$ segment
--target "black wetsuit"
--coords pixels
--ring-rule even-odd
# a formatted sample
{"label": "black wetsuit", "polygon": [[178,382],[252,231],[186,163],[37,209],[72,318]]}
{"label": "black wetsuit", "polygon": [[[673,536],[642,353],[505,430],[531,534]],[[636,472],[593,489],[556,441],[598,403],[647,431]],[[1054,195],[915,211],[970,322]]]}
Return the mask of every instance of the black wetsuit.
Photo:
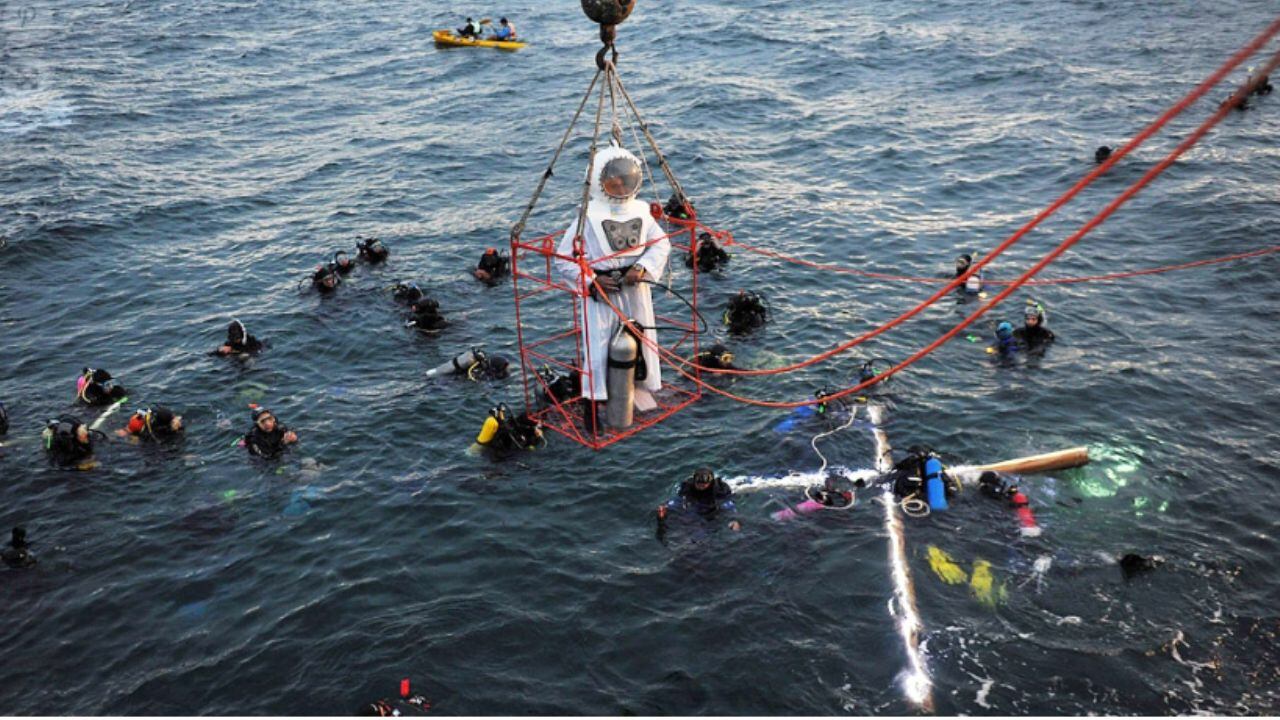
{"label": "black wetsuit", "polygon": [[287,447],[284,438],[289,429],[278,423],[272,432],[265,431],[256,424],[244,437],[245,446],[251,455],[266,458],[275,458],[280,456]]}
{"label": "black wetsuit", "polygon": [[[704,233],[699,236],[697,259],[697,265],[699,272],[705,273],[715,271],[728,262],[730,258],[729,254],[717,244],[708,233]],[[686,267],[692,267],[694,263],[693,254],[687,254],[685,260]]]}
{"label": "black wetsuit", "polygon": [[499,426],[493,438],[487,443],[486,447],[505,452],[520,449],[537,449],[542,439],[540,427],[536,421],[529,417],[527,413],[523,413],[513,418],[509,415],[498,420]]}
{"label": "black wetsuit", "polygon": [[685,480],[680,487],[676,497],[668,501],[667,507],[673,509],[691,510],[704,517],[710,517],[722,510],[729,512],[736,512],[736,506],[732,499],[732,489],[722,479],[717,478],[705,489],[701,490],[696,487],[692,478]]}
{"label": "black wetsuit", "polygon": [[507,275],[509,263],[507,259],[496,252],[486,252],[480,259],[476,268],[488,273],[491,281]]}
{"label": "black wetsuit", "polygon": [[77,465],[91,457],[93,452],[91,435],[89,442],[85,443],[80,442],[77,437],[77,431],[80,424],[67,421],[61,421],[50,426],[46,431],[46,445],[49,455],[57,464],[66,466]]}
{"label": "black wetsuit", "polygon": [[730,362],[725,362],[721,359],[727,355],[731,355],[726,347],[720,344],[716,344],[700,352],[690,360],[704,368],[720,370],[723,369],[735,369],[735,366]]}
{"label": "black wetsuit", "polygon": [[768,318],[768,310],[760,295],[754,292],[743,291],[732,297],[723,315],[723,319],[731,334],[743,334],[748,333],[765,325]]}
{"label": "black wetsuit", "polygon": [[11,541],[0,553],[0,559],[11,568],[27,568],[36,564],[36,557],[30,552],[29,545],[25,539],[25,531],[21,528],[14,528]]}
{"label": "black wetsuit", "polygon": [[1029,352],[1044,349],[1056,339],[1053,332],[1046,328],[1041,323],[1033,327],[1025,326],[1014,330],[1014,337],[1018,343],[1024,350]]}
{"label": "black wetsuit", "polygon": [[439,311],[438,303],[424,299],[412,305],[413,316],[409,323],[420,330],[429,332],[441,330],[448,326],[448,322]]}

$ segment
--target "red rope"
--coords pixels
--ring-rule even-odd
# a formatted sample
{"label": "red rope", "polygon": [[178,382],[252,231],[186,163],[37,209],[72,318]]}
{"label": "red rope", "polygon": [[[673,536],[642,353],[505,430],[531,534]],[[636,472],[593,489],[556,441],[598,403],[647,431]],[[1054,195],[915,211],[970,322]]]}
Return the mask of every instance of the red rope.
{"label": "red rope", "polygon": [[[1257,257],[1280,252],[1280,245],[1208,259],[1151,268],[1098,275],[1055,278],[1034,279],[1025,284],[1037,286],[1072,284],[1107,281],[1146,275],[1158,274]],[[882,280],[926,284],[945,284],[949,279],[887,274],[815,262],[748,245],[733,239],[731,234],[724,233],[726,245],[734,245],[746,251],[779,259],[788,262],[836,273],[849,274]],[[989,280],[984,280],[984,286],[999,286],[1011,284],[1011,280]]]}
{"label": "red rope", "polygon": [[[751,376],[780,374],[808,367],[861,344],[905,322],[923,311],[961,285],[972,275],[1010,247],[1068,202],[1125,156],[1142,144],[1165,125],[1215,86],[1232,70],[1245,61],[1280,31],[1280,18],[1278,18],[1199,85],[1182,98],[1102,164],[1089,173],[1039,214],[973,265],[963,274],[951,280],[924,301],[895,318],[869,331],[803,361],[782,367],[756,370],[699,368],[705,373]],[[689,361],[679,358],[674,361],[679,364],[690,365]],[[1024,279],[1009,285],[1016,288],[1025,283]],[[1247,88],[1243,87],[1232,97],[1241,96]],[[1229,110],[1234,106],[1230,101],[1222,106]],[[1255,76],[1259,78],[1266,76],[1266,71]],[[1218,123],[1216,118],[1209,127]]]}
{"label": "red rope", "polygon": [[[678,366],[688,362],[647,339],[643,333],[637,331],[637,336],[671,361],[677,372],[708,390],[743,403],[764,407],[793,408],[825,402],[854,394],[885,380],[932,353],[1002,302],[1111,215],[1162,173],[1233,110],[1236,101],[1246,96],[1256,82],[1241,87],[1206,120],[1172,151],[1076,231],[994,297],[949,330],[899,363],[863,383],[826,395],[821,399],[808,399],[800,401],[776,401],[758,400],[737,395],[701,381]],[[1280,19],[1276,19],[1266,31],[1238,53],[1211,77],[1214,84],[1280,31]],[[1266,76],[1280,64],[1280,52],[1277,52],[1256,77]],[[636,330],[603,293],[602,297],[629,329]],[[774,369],[767,373],[751,374],[772,374],[786,369]],[[1198,90],[1209,88],[1202,85]]]}

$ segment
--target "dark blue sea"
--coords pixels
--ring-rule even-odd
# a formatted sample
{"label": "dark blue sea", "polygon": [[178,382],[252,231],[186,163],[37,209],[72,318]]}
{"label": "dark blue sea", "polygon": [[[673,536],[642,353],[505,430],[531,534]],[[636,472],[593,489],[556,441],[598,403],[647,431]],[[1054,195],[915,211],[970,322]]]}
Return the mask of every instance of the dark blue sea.
{"label": "dark blue sea", "polygon": [[[769,515],[800,492],[778,488],[739,496],[740,531],[684,525],[657,539],[653,509],[699,464],[733,478],[818,469],[809,441],[823,421],[775,433],[786,413],[709,396],[667,421],[598,453],[553,434],[546,448],[505,458],[467,452],[490,406],[524,404],[521,381],[426,380],[423,372],[473,345],[517,356],[512,286],[484,287],[468,275],[483,248],[504,245],[593,73],[597,31],[571,0],[493,4],[312,0],[0,0],[0,395],[13,420],[0,452],[0,532],[24,524],[40,563],[31,570],[0,569],[0,714],[347,714],[411,681],[437,714],[912,715],[900,681],[908,661],[889,606],[893,587],[881,504],[864,491],[853,509],[775,523]],[[1278,559],[1280,260],[1273,256],[1115,282],[1034,287],[886,385],[894,446],[931,445],[951,464],[980,463],[1087,444],[1092,464],[1023,481],[1044,535],[1022,540],[1012,510],[970,491],[945,512],[904,523],[936,713],[947,714],[1277,714],[1280,710]],[[704,220],[745,242],[810,260],[880,272],[945,277],[957,253],[990,249],[1091,170],[1096,146],[1123,144],[1275,18],[1275,2],[931,1],[643,0],[618,31],[619,71]],[[1043,274],[1062,278],[1168,265],[1273,246],[1280,234],[1280,94],[1230,116],[1160,178]],[[820,271],[734,250],[726,272],[700,278],[699,301],[713,324],[731,292],[758,289],[773,305],[773,323],[732,345],[742,365],[794,363],[896,316],[934,288]],[[104,425],[114,431],[134,407],[164,403],[187,417],[186,441],[169,449],[102,441],[90,472],[51,467],[38,437],[49,417],[98,415],[72,402],[83,366],[110,369],[130,390],[130,402]],[[905,358],[978,306],[947,299],[898,330],[803,372],[719,383],[751,398],[794,400],[849,383],[866,357]],[[1209,95],[992,265],[990,277],[1012,278],[1087,220],[1216,108],[1227,88]],[[1019,320],[1027,296],[1042,302],[1058,340],[1043,359],[1001,366],[984,353],[994,319]],[[331,298],[299,290],[310,269],[361,235],[379,236],[393,253],[384,268],[360,267]],[[470,16],[510,16],[532,45],[516,53],[434,47],[430,34]],[[576,135],[530,222],[530,233],[562,229],[573,215],[589,143]],[[252,463],[234,442],[250,426],[248,403],[266,404],[303,439],[279,464]],[[419,281],[453,324],[436,338],[410,331],[385,288],[398,280]],[[861,422],[821,442],[832,464],[872,468],[872,436]],[[209,356],[234,316],[271,347],[244,364]],[[941,550],[967,575],[989,566],[993,590],[943,582],[928,560]],[[1155,570],[1126,578],[1115,559],[1128,552],[1165,558]],[[677,254],[673,282],[690,279]]]}

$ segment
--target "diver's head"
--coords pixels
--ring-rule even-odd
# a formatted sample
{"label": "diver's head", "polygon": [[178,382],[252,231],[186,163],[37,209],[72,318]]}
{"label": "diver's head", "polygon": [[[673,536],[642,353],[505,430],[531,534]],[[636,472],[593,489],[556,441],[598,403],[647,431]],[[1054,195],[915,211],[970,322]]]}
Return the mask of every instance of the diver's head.
{"label": "diver's head", "polygon": [[499,379],[506,378],[509,373],[510,362],[507,358],[496,355],[487,357],[486,370],[488,376],[495,379]]}
{"label": "diver's head", "polygon": [[90,444],[90,432],[88,427],[82,423],[77,423],[74,430],[74,436],[77,442],[83,445],[87,445]]}
{"label": "diver's head", "polygon": [[338,250],[333,254],[332,264],[337,270],[342,271],[350,270],[353,264],[345,250]]}
{"label": "diver's head", "polygon": [[386,258],[389,252],[378,238],[363,238],[357,240],[357,248],[361,256],[370,261],[380,261]]}
{"label": "diver's head", "polygon": [[1012,324],[1006,321],[1002,321],[997,326],[995,331],[996,337],[1000,340],[1007,340],[1011,338],[1013,334],[1013,328]]}
{"label": "diver's head", "polygon": [[254,409],[252,415],[254,422],[257,427],[265,432],[273,432],[276,428],[277,422],[275,417],[271,411],[262,407]]}
{"label": "diver's head", "polygon": [[510,24],[507,18],[503,17],[499,21],[502,26],[506,26]]}
{"label": "diver's head", "polygon": [[704,491],[710,488],[715,480],[714,472],[709,468],[704,466],[697,469],[693,472],[691,478],[694,488],[700,491]]}
{"label": "diver's head", "polygon": [[1044,323],[1044,309],[1039,303],[1029,300],[1024,309],[1025,327],[1031,327],[1042,326]]}
{"label": "diver's head", "polygon": [[955,261],[956,275],[962,274],[970,268],[972,264],[972,257],[968,254],[962,254],[957,257]]}
{"label": "diver's head", "polygon": [[26,529],[22,526],[16,526],[12,529],[11,538],[11,545],[15,548],[20,549],[27,546],[26,535]]}
{"label": "diver's head", "polygon": [[169,409],[161,406],[157,406],[151,410],[151,416],[150,420],[152,429],[158,431],[165,431],[175,433],[179,432],[183,430],[183,420],[181,416],[175,414]]}
{"label": "diver's head", "polygon": [[237,319],[233,319],[227,329],[227,336],[228,344],[234,345],[238,345],[243,343],[247,337],[247,331],[242,322]]}
{"label": "diver's head", "polygon": [[983,471],[979,477],[979,484],[982,486],[995,486],[999,484],[999,476],[994,471]]}
{"label": "diver's head", "polygon": [[603,148],[596,153],[592,169],[591,200],[598,203],[604,203],[614,209],[618,209],[636,196],[640,189],[643,179],[641,164],[634,154],[617,145],[612,143],[609,147]]}
{"label": "diver's head", "polygon": [[1113,151],[1109,146],[1100,146],[1095,152],[1095,162],[1101,164],[1110,158]]}
{"label": "diver's head", "polygon": [[438,302],[432,298],[420,297],[412,303],[410,307],[413,313],[417,315],[429,315],[438,314],[439,306]]}

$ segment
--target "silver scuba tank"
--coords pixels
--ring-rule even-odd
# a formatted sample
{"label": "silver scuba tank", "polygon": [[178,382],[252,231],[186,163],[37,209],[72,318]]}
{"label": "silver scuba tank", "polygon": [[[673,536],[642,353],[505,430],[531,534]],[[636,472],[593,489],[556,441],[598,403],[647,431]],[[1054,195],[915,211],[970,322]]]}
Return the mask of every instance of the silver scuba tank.
{"label": "silver scuba tank", "polygon": [[638,341],[621,323],[609,343],[606,379],[607,397],[605,417],[606,424],[612,428],[622,429],[632,426],[635,395],[635,373],[639,351]]}
{"label": "silver scuba tank", "polygon": [[483,350],[473,347],[437,367],[427,371],[427,377],[435,377],[446,374],[455,373],[466,373],[473,364],[483,361],[485,356]]}

